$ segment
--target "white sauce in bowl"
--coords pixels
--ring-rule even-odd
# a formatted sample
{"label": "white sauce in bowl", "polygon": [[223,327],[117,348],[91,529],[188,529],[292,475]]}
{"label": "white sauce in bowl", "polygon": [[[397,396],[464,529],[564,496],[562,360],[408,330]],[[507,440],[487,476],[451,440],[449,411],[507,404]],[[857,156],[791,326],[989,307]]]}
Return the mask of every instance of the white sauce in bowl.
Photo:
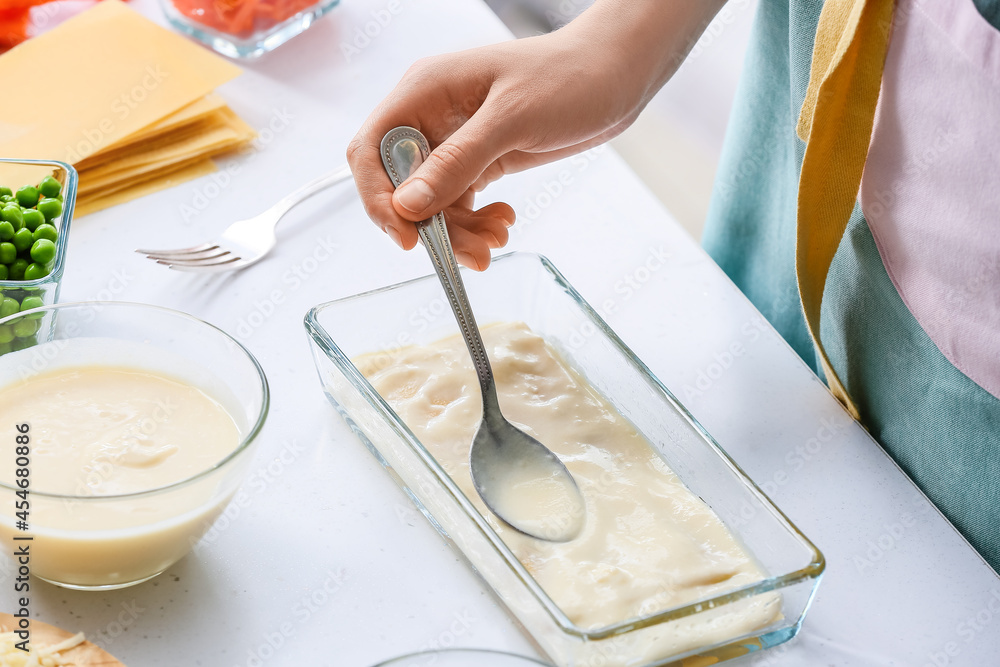
{"label": "white sauce in bowl", "polygon": [[[32,557],[32,573],[51,581],[76,586],[113,586],[138,581],[157,574],[187,553],[230,499],[215,493],[215,479],[182,486],[176,489],[134,497],[108,497],[158,489],[188,479],[214,466],[240,445],[240,432],[232,417],[218,402],[196,387],[165,375],[124,367],[94,365],[65,367],[0,388],[0,427],[7,436],[0,438],[0,461],[15,462],[15,425],[29,424]],[[0,536],[9,541],[16,533],[13,501],[0,509]],[[16,479],[13,465],[0,465],[0,481],[14,487]],[[48,499],[39,492],[64,496]],[[6,491],[5,500],[15,495]]]}

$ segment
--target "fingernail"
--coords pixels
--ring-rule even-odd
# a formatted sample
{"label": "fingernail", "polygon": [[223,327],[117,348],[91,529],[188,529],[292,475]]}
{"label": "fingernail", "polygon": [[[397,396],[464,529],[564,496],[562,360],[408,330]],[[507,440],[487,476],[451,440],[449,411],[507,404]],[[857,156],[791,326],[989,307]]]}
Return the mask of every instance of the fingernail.
{"label": "fingernail", "polygon": [[456,258],[459,263],[469,268],[478,269],[478,264],[471,254],[463,252],[456,252]]}
{"label": "fingernail", "polygon": [[398,232],[391,226],[388,226],[384,228],[385,233],[401,248],[403,248],[402,240]]}
{"label": "fingernail", "polygon": [[434,198],[434,192],[426,182],[420,179],[415,179],[403,183],[395,192],[396,198],[399,204],[408,210],[417,213],[422,211],[428,207],[432,202]]}

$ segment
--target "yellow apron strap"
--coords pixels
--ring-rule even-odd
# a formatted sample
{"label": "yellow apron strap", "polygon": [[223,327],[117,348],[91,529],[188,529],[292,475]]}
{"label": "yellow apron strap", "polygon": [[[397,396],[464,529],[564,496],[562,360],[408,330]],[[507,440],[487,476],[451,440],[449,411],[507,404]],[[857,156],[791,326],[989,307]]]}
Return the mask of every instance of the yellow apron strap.
{"label": "yellow apron strap", "polygon": [[832,367],[820,340],[820,310],[828,273],[856,202],[871,136],[892,19],[893,0],[826,0],[819,19],[808,88],[797,125],[797,134],[806,144],[799,184],[797,210],[796,267],[799,292],[807,325],[831,390],[856,419],[859,413]]}

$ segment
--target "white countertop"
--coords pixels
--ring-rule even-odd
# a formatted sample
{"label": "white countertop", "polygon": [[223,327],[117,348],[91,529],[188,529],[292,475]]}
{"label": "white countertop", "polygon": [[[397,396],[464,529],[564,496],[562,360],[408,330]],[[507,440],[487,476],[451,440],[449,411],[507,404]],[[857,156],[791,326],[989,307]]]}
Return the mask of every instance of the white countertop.
{"label": "white countertop", "polygon": [[[423,252],[402,253],[368,221],[350,184],[320,195],[293,211],[279,230],[279,245],[266,260],[234,276],[204,277],[171,272],[131,252],[134,247],[182,247],[209,238],[234,220],[259,212],[294,187],[343,162],[345,145],[370,110],[417,57],[509,38],[504,26],[480,2],[349,0],[301,36],[253,65],[220,92],[261,134],[258,153],[234,162],[239,167],[74,222],[62,301],[107,297],[184,309],[233,333],[258,357],[269,378],[274,398],[250,483],[193,554],[150,583],[111,593],[77,593],[38,583],[32,603],[41,620],[88,633],[131,667],[305,665],[364,667],[397,654],[434,646],[488,647],[535,655],[526,640],[344,424],[321,393],[301,320],[309,306],[430,272]],[[823,551],[828,570],[798,639],[732,665],[989,665],[1000,655],[1000,580],[856,424],[848,422],[835,400],[609,148],[503,180],[484,195],[512,203],[520,216],[508,247],[547,255],[767,493]],[[369,37],[348,60],[342,47],[368,30]],[[134,0],[138,10],[163,21],[153,0]]]}

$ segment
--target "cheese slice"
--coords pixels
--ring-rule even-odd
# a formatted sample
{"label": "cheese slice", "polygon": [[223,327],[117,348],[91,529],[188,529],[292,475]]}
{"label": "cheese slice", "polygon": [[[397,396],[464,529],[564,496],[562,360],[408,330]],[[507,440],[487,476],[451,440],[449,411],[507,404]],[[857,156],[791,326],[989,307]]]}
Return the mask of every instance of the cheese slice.
{"label": "cheese slice", "polygon": [[54,159],[77,163],[150,127],[194,103],[239,74],[241,69],[186,39],[149,21],[118,0],[106,0],[0,56],[0,81],[21,81],[26,72],[57,72],[58,85],[48,87],[43,104],[4,104],[0,117],[0,152],[4,157]]}

